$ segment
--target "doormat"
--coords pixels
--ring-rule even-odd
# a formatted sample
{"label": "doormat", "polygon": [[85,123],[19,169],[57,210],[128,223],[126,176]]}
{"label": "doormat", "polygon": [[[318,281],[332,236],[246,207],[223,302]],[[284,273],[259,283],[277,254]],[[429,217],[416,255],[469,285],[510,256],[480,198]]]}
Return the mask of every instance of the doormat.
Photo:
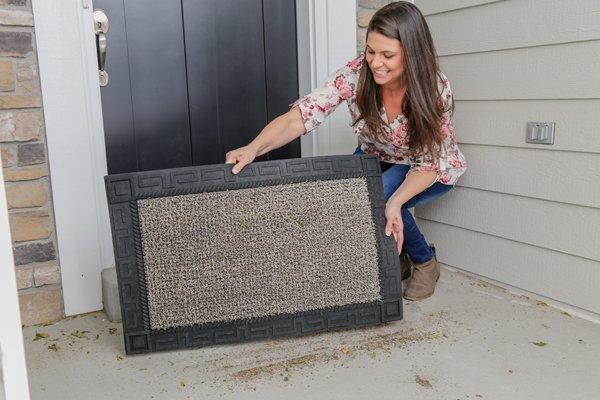
{"label": "doormat", "polygon": [[402,318],[401,286],[399,274],[399,259],[393,237],[384,236],[385,207],[378,159],[372,155],[320,157],[260,162],[249,165],[238,175],[232,175],[230,165],[216,165],[112,175],[105,177],[114,246],[126,352],[130,354],[299,335],[382,323]]}

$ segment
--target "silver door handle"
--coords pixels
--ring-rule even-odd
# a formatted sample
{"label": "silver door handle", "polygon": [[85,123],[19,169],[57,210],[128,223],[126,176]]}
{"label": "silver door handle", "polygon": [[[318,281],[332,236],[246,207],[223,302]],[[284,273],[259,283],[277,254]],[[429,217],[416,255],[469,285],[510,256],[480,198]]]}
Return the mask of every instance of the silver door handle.
{"label": "silver door handle", "polygon": [[98,66],[99,70],[104,70],[106,60],[106,56],[107,42],[105,33],[101,33],[103,32],[97,34],[97,44],[98,62]]}
{"label": "silver door handle", "polygon": [[109,25],[108,17],[104,11],[100,9],[95,9],[93,13],[94,25],[96,37],[96,41],[98,64],[100,86],[106,86],[108,83],[108,74],[105,69],[107,46],[107,40],[106,35]]}

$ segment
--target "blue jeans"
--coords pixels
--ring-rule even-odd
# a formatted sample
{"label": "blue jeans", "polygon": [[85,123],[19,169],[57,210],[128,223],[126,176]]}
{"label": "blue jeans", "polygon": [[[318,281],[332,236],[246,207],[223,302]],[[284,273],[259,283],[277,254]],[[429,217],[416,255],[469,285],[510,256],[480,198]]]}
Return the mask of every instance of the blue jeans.
{"label": "blue jeans", "polygon": [[[415,196],[402,206],[401,212],[404,228],[404,240],[402,248],[403,252],[407,253],[413,263],[418,264],[426,262],[432,259],[434,255],[433,249],[429,246],[423,235],[420,231],[409,209],[419,205],[423,205],[431,202],[440,197],[454,187],[453,185],[448,185],[437,182],[428,188]],[[403,183],[410,168],[410,165],[394,164],[380,162],[385,200],[387,201],[398,188]],[[358,147],[354,154],[359,155],[365,153]]]}

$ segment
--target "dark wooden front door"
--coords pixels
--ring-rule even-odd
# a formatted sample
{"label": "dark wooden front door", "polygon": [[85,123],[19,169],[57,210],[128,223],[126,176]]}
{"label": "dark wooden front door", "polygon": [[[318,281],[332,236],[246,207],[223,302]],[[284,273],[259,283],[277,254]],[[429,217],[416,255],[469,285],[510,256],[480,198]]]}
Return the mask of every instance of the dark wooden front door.
{"label": "dark wooden front door", "polygon": [[[109,174],[207,164],[223,163],[226,151],[248,144],[267,123],[288,109],[288,105],[298,97],[295,9],[295,0],[94,0],[94,6],[105,11],[109,20],[105,71],[109,77],[108,85],[101,88],[108,167]],[[300,142],[296,141],[265,156],[261,159],[295,158],[300,156]]]}

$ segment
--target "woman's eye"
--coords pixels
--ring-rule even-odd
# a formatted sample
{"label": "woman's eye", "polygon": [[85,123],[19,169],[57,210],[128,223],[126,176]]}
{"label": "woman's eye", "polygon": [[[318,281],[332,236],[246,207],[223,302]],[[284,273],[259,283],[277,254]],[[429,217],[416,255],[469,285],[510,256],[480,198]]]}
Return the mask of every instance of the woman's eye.
{"label": "woman's eye", "polygon": [[394,56],[392,55],[385,55],[383,56],[387,59],[390,59]]}

